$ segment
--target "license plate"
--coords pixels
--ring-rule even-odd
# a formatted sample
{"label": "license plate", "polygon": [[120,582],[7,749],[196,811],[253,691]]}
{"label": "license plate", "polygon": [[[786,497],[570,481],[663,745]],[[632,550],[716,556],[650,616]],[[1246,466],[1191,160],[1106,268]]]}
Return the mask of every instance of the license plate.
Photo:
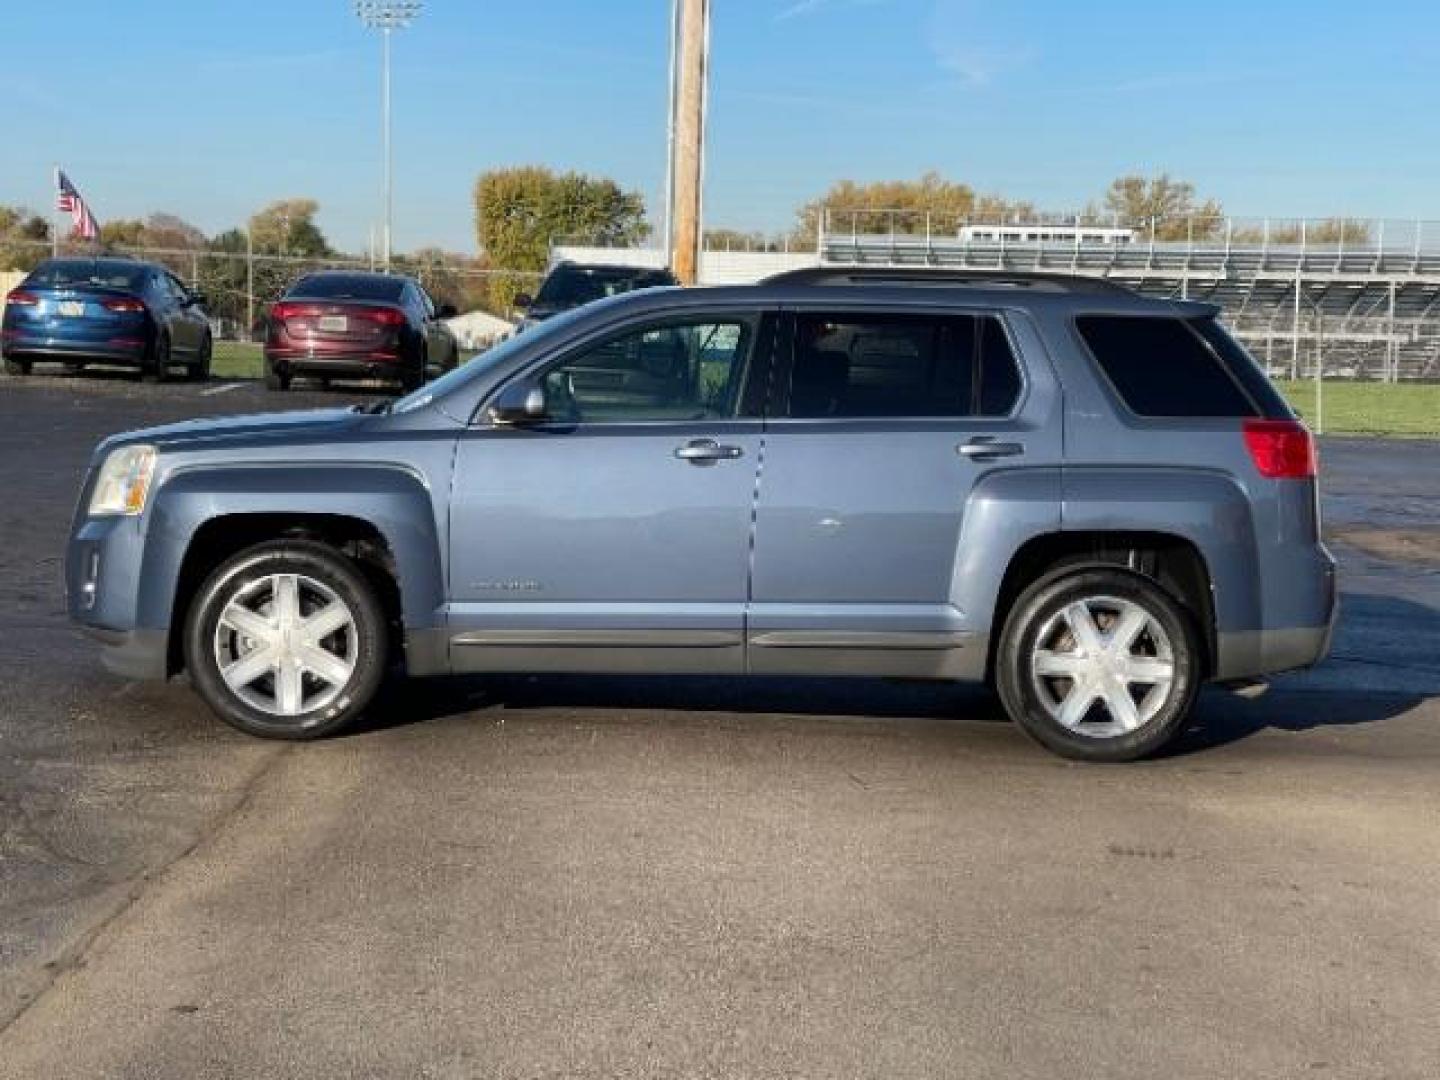
{"label": "license plate", "polygon": [[347,317],[343,316],[321,316],[318,320],[317,326],[320,331],[325,332],[346,332],[348,323]]}
{"label": "license plate", "polygon": [[86,304],[82,301],[60,301],[57,306],[58,314],[63,317],[84,317]]}

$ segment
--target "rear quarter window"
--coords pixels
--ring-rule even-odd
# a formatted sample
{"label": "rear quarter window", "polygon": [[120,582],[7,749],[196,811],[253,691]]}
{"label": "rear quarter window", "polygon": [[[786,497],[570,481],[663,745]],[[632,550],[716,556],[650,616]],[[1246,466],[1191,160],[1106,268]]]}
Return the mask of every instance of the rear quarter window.
{"label": "rear quarter window", "polygon": [[1262,415],[1258,405],[1210,344],[1181,317],[1095,315],[1076,318],[1077,330],[1102,372],[1126,406],[1138,416],[1158,418],[1206,418],[1251,417]]}

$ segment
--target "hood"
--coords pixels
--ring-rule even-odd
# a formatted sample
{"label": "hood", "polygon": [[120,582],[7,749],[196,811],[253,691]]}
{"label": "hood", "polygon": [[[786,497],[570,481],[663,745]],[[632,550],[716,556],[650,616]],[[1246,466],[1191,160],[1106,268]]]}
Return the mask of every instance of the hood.
{"label": "hood", "polygon": [[269,436],[291,436],[314,430],[350,427],[363,423],[371,418],[348,408],[318,409],[242,415],[198,419],[124,432],[104,440],[97,449],[97,457],[120,445],[138,443],[152,443],[163,449],[222,439],[254,439]]}

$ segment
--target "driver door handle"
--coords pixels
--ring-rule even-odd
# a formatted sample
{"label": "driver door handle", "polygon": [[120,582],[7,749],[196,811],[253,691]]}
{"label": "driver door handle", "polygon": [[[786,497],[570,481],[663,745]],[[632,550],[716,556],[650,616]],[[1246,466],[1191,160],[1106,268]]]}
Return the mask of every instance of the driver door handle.
{"label": "driver door handle", "polygon": [[720,444],[711,439],[697,439],[689,442],[675,449],[674,456],[682,460],[698,465],[709,465],[718,461],[735,459],[743,456],[743,449],[739,446]]}
{"label": "driver door handle", "polygon": [[1002,442],[986,436],[979,436],[957,446],[957,452],[966,458],[983,460],[1004,457],[1017,456],[1025,453],[1023,444],[1016,442]]}

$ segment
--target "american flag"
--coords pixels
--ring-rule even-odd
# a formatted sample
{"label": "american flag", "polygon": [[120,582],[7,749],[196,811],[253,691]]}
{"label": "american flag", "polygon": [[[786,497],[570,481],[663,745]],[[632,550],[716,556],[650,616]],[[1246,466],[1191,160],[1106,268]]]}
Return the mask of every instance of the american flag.
{"label": "american flag", "polygon": [[87,240],[97,239],[99,235],[99,225],[82,197],[63,171],[57,168],[56,175],[57,200],[56,205],[57,211],[71,214],[74,235]]}

